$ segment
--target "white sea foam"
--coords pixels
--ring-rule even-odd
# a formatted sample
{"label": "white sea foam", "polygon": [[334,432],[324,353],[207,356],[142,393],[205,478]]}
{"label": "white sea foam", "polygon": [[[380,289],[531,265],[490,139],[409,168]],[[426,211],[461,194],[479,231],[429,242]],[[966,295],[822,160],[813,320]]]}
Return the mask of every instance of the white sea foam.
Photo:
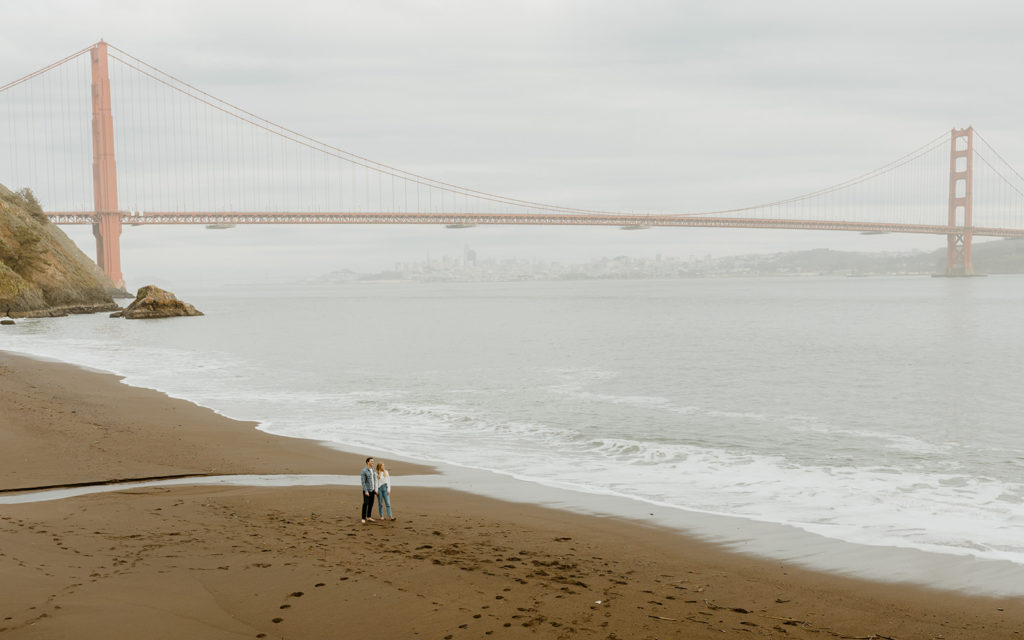
{"label": "white sea foam", "polygon": [[[263,430],[331,442],[347,448],[496,472],[540,485],[626,498],[665,508],[728,515],[788,525],[837,540],[1005,560],[1024,565],[1024,483],[1019,482],[1024,456],[1011,445],[1007,450],[912,430],[890,431],[824,415],[733,402],[712,404],[715,394],[666,393],[664,385],[625,384],[623,373],[597,367],[540,367],[524,379],[488,379],[488,372],[449,379],[436,364],[414,377],[362,370],[336,354],[318,359],[306,344],[302,363],[214,338],[198,349],[185,340],[155,346],[145,330],[126,329],[114,339],[97,331],[103,320],[84,318],[71,325],[46,320],[24,321],[0,334],[0,348],[62,360],[123,375],[129,384],[157,389],[240,419],[261,421]],[[212,323],[203,327],[224,337],[239,329]]]}
{"label": "white sea foam", "polygon": [[[869,545],[908,547],[1024,563],[1024,546],[1019,539],[1020,526],[1024,525],[1024,507],[996,500],[1001,496],[1024,496],[1024,485],[944,474],[901,473],[891,468],[808,467],[791,463],[783,458],[734,453],[705,447],[652,443],[622,438],[584,439],[579,432],[537,424],[504,422],[450,405],[419,406],[396,403],[387,405],[382,418],[374,418],[375,429],[358,438],[344,437],[340,442],[366,449],[382,442],[402,442],[391,453],[437,462],[493,471],[550,486],[629,497],[664,506],[782,523],[826,536]],[[358,432],[366,418],[356,417],[308,427],[297,434],[318,439],[337,440],[340,433]],[[979,529],[985,530],[984,542],[978,540]]]}

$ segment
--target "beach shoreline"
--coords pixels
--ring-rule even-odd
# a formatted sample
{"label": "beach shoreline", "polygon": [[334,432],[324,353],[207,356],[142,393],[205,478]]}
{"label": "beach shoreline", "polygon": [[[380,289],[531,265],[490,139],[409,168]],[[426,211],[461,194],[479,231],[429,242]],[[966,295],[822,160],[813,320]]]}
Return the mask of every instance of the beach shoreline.
{"label": "beach shoreline", "polygon": [[[400,477],[431,472],[432,468],[398,460],[389,462],[397,481],[396,522],[359,525],[357,487],[259,487],[189,486],[136,489],[34,504],[0,505],[2,634],[15,638],[52,637],[340,637],[336,631],[385,633],[385,637],[724,637],[750,632],[759,637],[807,637],[986,638],[1019,637],[1024,625],[1024,599],[983,597],[847,578],[728,552],[722,547],[640,521],[601,517],[493,499],[447,489],[402,487]],[[189,402],[122,384],[117,376],[0,352],[0,440],[4,447],[1,489],[188,474],[353,474],[362,467],[362,457],[306,440],[268,434]]]}

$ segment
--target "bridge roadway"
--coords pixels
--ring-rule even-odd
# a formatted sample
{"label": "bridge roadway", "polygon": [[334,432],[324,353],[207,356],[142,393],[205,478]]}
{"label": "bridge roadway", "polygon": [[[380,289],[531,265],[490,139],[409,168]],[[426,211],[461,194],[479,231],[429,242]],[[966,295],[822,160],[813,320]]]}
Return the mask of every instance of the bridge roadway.
{"label": "bridge roadway", "polygon": [[[871,233],[914,233],[939,235],[962,234],[969,230],[975,236],[1024,238],[1024,229],[985,227],[964,228],[955,226],[873,222],[745,218],[675,215],[596,215],[549,213],[488,214],[482,213],[395,213],[391,212],[347,213],[204,212],[198,213],[157,212],[139,214],[120,212],[120,222],[127,225],[212,224],[238,225],[245,224],[431,224],[454,225],[553,225],[576,226],[662,227],[780,229],[835,231],[851,231]],[[95,224],[100,216],[93,212],[48,212],[48,216],[54,224]]]}

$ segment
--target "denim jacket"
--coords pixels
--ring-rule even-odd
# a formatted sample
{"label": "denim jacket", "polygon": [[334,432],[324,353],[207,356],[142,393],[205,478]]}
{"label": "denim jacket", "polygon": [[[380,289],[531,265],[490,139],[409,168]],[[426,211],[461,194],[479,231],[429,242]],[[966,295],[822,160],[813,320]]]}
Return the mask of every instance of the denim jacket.
{"label": "denim jacket", "polygon": [[364,467],[361,473],[361,480],[362,490],[367,493],[375,491],[374,473],[369,467]]}

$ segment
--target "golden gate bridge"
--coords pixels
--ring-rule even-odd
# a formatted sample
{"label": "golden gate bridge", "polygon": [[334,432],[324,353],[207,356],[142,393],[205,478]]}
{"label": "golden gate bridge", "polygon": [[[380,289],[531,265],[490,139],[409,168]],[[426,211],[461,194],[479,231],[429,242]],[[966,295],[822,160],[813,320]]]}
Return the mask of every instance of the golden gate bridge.
{"label": "golden gate bridge", "polygon": [[1024,238],[1024,178],[974,128],[953,129],[889,163],[844,182],[782,200],[726,210],[648,214],[571,207],[520,199],[463,187],[380,163],[284,127],[218,98],[102,41],[0,87],[0,111],[6,112],[6,124],[0,118],[0,184],[32,187],[54,224],[92,224],[98,264],[116,285],[123,286],[119,244],[123,225],[190,224],[219,226],[249,224],[441,224],[456,227],[479,225],[595,225],[628,228],[697,227],[816,230],[945,235],[947,239],[946,276],[973,275],[971,252],[973,236]]}

